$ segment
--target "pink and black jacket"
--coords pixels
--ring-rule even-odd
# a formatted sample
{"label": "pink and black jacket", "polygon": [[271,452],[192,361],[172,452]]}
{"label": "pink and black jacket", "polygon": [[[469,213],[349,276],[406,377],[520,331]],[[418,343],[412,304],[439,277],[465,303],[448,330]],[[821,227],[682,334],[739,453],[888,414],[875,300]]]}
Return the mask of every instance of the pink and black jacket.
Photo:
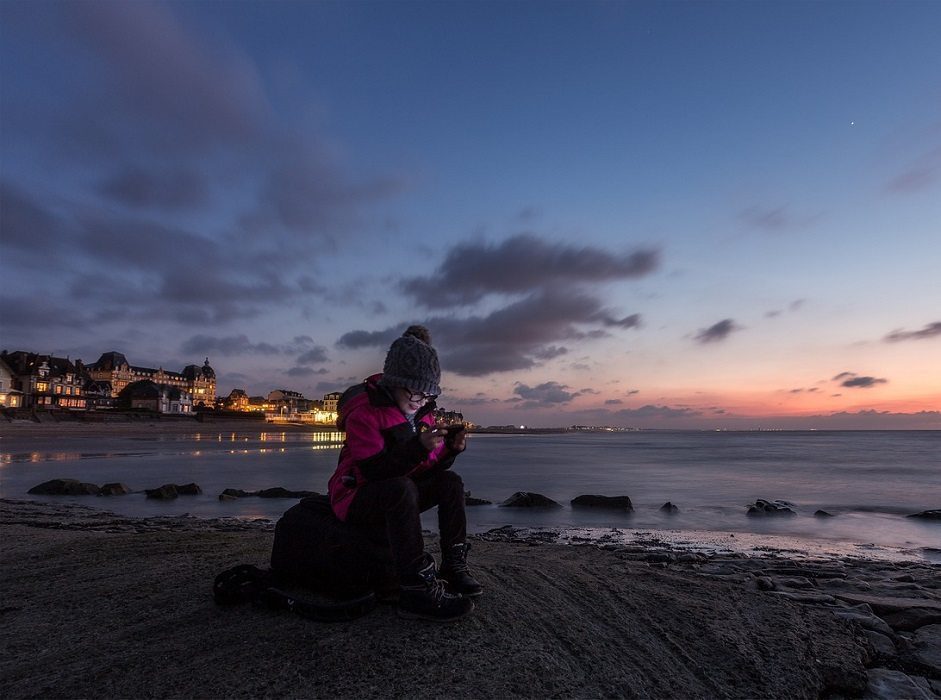
{"label": "pink and black jacket", "polygon": [[338,404],[337,427],[347,433],[336,470],[329,482],[329,497],[334,512],[339,519],[345,521],[349,508],[361,486],[370,481],[405,476],[415,478],[428,471],[448,469],[453,463],[456,456],[443,444],[429,454],[419,440],[419,432],[433,428],[435,423],[432,413],[435,407],[434,401],[427,403],[415,414],[414,423],[410,422],[398,407],[394,399],[378,382],[382,375],[376,374],[345,391]]}

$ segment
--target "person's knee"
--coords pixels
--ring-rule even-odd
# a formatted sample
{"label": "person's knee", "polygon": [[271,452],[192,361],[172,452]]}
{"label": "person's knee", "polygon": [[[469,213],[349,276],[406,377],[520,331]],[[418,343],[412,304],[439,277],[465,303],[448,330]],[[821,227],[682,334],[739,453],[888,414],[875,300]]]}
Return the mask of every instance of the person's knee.
{"label": "person's knee", "polygon": [[386,492],[386,498],[384,499],[389,506],[395,508],[417,508],[419,496],[418,490],[414,481],[407,477],[396,477],[385,481],[383,485]]}
{"label": "person's knee", "polygon": [[458,473],[449,470],[441,473],[440,477],[441,481],[441,485],[445,488],[459,490],[463,493],[464,484],[462,478]]}

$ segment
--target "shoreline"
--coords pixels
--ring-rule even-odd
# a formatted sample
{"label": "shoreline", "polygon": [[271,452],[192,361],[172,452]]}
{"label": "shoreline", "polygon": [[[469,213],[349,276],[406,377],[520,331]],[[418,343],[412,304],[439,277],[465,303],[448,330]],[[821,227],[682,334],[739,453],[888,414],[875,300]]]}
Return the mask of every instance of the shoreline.
{"label": "shoreline", "polygon": [[[784,551],[765,551],[763,556],[689,551],[654,536],[628,543],[602,539],[559,543],[557,534],[501,528],[472,537],[471,563],[487,588],[472,616],[454,625],[419,624],[399,619],[388,605],[348,623],[324,624],[253,607],[219,608],[212,603],[210,588],[214,574],[239,562],[267,566],[274,522],[186,517],[127,518],[84,505],[57,505],[1,499],[0,504],[0,550],[5,570],[0,645],[0,690],[4,697],[238,697],[315,695],[345,697],[507,697],[585,696],[668,697],[932,697],[941,691],[941,566],[927,563],[801,558]],[[429,548],[437,555],[435,538],[426,533]]]}

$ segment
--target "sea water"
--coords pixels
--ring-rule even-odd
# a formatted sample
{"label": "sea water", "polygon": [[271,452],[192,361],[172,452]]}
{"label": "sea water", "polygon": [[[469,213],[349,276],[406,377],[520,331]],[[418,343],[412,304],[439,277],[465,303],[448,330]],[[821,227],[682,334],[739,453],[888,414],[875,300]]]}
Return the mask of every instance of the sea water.
{"label": "sea water", "polygon": [[[503,525],[562,528],[614,528],[635,532],[698,532],[703,540],[713,535],[767,538],[781,537],[860,548],[898,548],[936,559],[941,551],[941,523],[904,517],[924,510],[941,508],[941,431],[789,432],[695,432],[643,431],[509,435],[471,434],[468,449],[455,464],[469,492],[494,504],[467,508],[469,529],[474,533]],[[294,500],[247,498],[221,503],[217,497],[225,487],[252,491],[271,487],[324,492],[340,450],[333,433],[245,429],[222,432],[210,429],[185,435],[121,436],[68,436],[40,439],[12,431],[0,439],[0,497],[80,503],[133,516],[178,515],[277,519]],[[147,500],[141,492],[121,497],[40,497],[26,495],[32,486],[52,478],[72,478],[94,483],[121,482],[136,490],[174,483],[197,482],[205,493],[169,501]],[[570,507],[570,499],[582,494],[629,495],[635,510],[629,513]],[[517,491],[538,492],[560,503],[562,508],[547,510],[502,508],[498,504]],[[791,517],[748,517],[747,506],[759,498],[789,501],[798,514]],[[672,517],[659,510],[667,500],[680,508]],[[425,527],[436,528],[433,510],[424,516]],[[834,517],[814,517],[817,510],[825,510]]]}

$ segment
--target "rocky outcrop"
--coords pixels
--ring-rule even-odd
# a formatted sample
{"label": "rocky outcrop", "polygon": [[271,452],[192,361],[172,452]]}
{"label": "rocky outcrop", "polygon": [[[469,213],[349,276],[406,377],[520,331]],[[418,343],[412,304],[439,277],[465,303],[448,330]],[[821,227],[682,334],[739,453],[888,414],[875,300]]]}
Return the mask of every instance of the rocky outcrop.
{"label": "rocky outcrop", "polygon": [[226,488],[217,498],[221,501],[232,501],[241,498],[251,497],[270,498],[302,498],[321,495],[313,491],[294,491],[286,489],[282,487],[274,487],[250,492],[239,489]]}
{"label": "rocky outcrop", "polygon": [[180,495],[175,484],[166,484],[154,489],[145,489],[147,499],[166,500],[171,500],[176,498]]}
{"label": "rocky outcrop", "polygon": [[672,515],[679,513],[679,508],[675,505],[668,501],[662,505],[659,509],[660,512]]}
{"label": "rocky outcrop", "polygon": [[909,515],[906,517],[914,518],[930,520],[937,520],[941,521],[941,509],[934,509],[930,510],[926,510],[919,513]]}
{"label": "rocky outcrop", "polygon": [[99,495],[105,496],[126,495],[132,491],[123,483],[108,483],[101,486],[99,493]]}
{"label": "rocky outcrop", "polygon": [[814,513],[814,517],[821,518],[825,518],[834,517],[833,514],[821,509],[819,509]]}
{"label": "rocky outcrop", "polygon": [[191,483],[182,485],[170,484],[165,484],[155,489],[145,489],[146,498],[161,500],[171,500],[176,498],[181,495],[198,495],[202,494],[202,490],[196,483]]}
{"label": "rocky outcrop", "polygon": [[81,482],[75,479],[52,479],[31,488],[28,493],[34,495],[66,495],[70,496],[85,495],[98,495],[100,491],[99,487],[94,484]]}
{"label": "rocky outcrop", "polygon": [[584,507],[599,508],[632,512],[633,508],[631,500],[628,496],[581,495],[571,500],[572,507]]}
{"label": "rocky outcrop", "polygon": [[470,491],[465,491],[465,506],[470,506],[489,505],[493,503],[488,500],[472,497],[472,496]]}
{"label": "rocky outcrop", "polygon": [[764,499],[757,499],[755,503],[748,506],[747,515],[752,516],[793,516],[797,514],[793,504],[782,500],[768,501]]}
{"label": "rocky outcrop", "polygon": [[532,508],[562,508],[561,504],[543,495],[537,493],[520,491],[515,493],[499,505],[505,507]]}

